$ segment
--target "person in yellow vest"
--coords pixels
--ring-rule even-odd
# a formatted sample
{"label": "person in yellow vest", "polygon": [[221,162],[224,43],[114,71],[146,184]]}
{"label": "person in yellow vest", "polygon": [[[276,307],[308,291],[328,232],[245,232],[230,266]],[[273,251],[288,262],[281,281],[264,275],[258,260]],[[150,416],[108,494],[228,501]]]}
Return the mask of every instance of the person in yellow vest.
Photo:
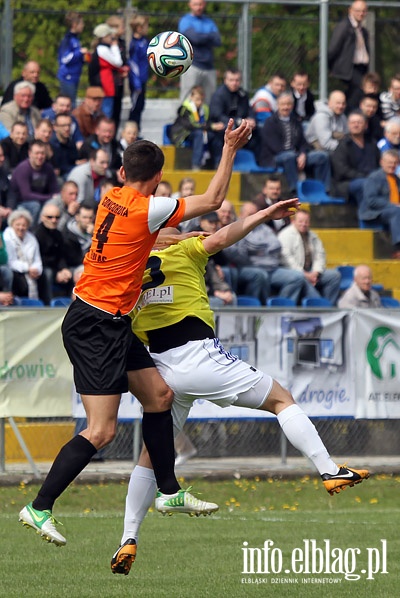
{"label": "person in yellow vest", "polygon": [[198,170],[202,167],[209,156],[207,130],[222,131],[225,126],[222,122],[209,123],[209,107],[204,101],[204,92],[202,86],[196,86],[191,89],[189,97],[183,103],[178,110],[178,115],[170,130],[170,137],[174,144],[181,147],[185,142],[189,142],[192,148],[192,170]]}
{"label": "person in yellow vest", "polygon": [[395,259],[400,259],[400,179],[395,175],[400,161],[398,151],[393,149],[387,151],[382,154],[380,162],[381,168],[373,172],[366,178],[363,191],[363,200],[359,208],[359,218],[365,221],[373,221],[384,226],[390,231],[393,250],[392,257]]}

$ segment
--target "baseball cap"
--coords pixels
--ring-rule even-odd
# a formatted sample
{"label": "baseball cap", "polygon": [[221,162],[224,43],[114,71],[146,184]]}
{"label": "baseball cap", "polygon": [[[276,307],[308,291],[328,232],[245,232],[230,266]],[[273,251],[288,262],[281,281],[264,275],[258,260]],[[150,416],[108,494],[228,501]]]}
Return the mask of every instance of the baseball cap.
{"label": "baseball cap", "polygon": [[85,97],[90,98],[96,99],[100,98],[101,99],[105,97],[105,94],[102,88],[98,86],[89,86],[86,91],[85,96]]}
{"label": "baseball cap", "polygon": [[111,28],[108,24],[104,23],[97,25],[93,31],[93,35],[98,38],[103,38],[107,36],[108,35],[114,35],[115,33],[115,29]]}

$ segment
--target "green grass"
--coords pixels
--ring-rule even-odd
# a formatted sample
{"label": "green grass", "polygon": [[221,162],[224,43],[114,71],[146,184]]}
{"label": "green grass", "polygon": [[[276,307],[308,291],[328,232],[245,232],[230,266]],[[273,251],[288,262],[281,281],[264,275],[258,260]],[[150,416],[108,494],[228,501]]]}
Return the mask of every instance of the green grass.
{"label": "green grass", "polygon": [[[142,527],[137,560],[128,577],[112,575],[109,566],[110,559],[120,540],[126,484],[73,485],[56,504],[55,515],[65,524],[61,531],[67,536],[67,547],[57,548],[44,542],[31,530],[27,531],[17,521],[19,509],[36,495],[36,486],[0,487],[0,544],[2,548],[0,571],[0,596],[10,598],[41,598],[49,596],[56,598],[107,598],[131,596],[137,598],[211,598],[269,596],[322,597],[367,596],[397,598],[400,572],[399,503],[400,477],[376,476],[362,484],[333,497],[327,494],[319,480],[306,477],[295,480],[235,480],[223,482],[195,481],[194,486],[203,496],[220,504],[220,511],[209,518],[190,518],[184,515],[165,517],[153,512],[148,515]],[[387,541],[387,574],[378,573],[373,580],[346,581],[343,574],[293,575],[243,574],[243,542],[247,541],[249,546],[260,548],[269,539],[281,550],[285,569],[293,549],[303,547],[303,539],[316,539],[318,547],[324,547],[324,540],[330,540],[331,549],[360,548],[361,554],[357,556],[357,573],[366,566],[366,548],[380,548],[382,538]],[[335,585],[303,584],[302,578],[326,579],[331,577],[342,580]],[[297,584],[271,583],[275,578],[297,580]],[[243,579],[266,579],[267,583],[241,583]]]}

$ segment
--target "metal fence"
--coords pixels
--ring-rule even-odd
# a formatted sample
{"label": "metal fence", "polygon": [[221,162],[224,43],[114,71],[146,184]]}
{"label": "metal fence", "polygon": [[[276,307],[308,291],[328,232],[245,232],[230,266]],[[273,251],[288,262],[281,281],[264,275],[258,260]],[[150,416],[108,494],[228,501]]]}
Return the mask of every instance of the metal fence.
{"label": "metal fence", "polygon": [[[283,439],[280,427],[276,419],[248,420],[226,419],[228,420],[193,420],[186,423],[184,431],[197,451],[197,457],[202,458],[245,457],[280,457],[283,464],[287,457],[299,456],[299,452]],[[312,419],[328,451],[335,456],[383,457],[400,454],[400,420],[358,420],[334,418]],[[18,428],[23,440],[27,444],[34,462],[51,461],[68,437],[60,433],[60,426],[70,423],[70,435],[74,430],[74,419],[49,418],[40,422],[36,420],[25,421],[23,425],[17,421]],[[142,444],[140,421],[118,423],[116,438],[110,445],[101,451],[100,458],[114,460],[136,460]],[[21,455],[21,447],[18,442],[5,443],[5,471],[8,464],[25,461],[27,457]],[[41,425],[40,434],[35,435],[33,451],[25,430],[30,424]],[[49,453],[49,447],[54,451]]]}
{"label": "metal fence", "polygon": [[[313,89],[316,93],[325,84],[331,90],[338,82],[330,79],[326,82],[319,81],[321,61],[320,50],[321,28],[327,27],[328,37],[334,25],[347,13],[348,2],[329,2],[325,0],[290,0],[280,2],[269,0],[256,0],[252,3],[242,0],[221,0],[208,3],[207,11],[217,24],[222,34],[222,46],[216,50],[216,66],[221,81],[223,73],[228,66],[238,66],[243,69],[245,86],[251,92],[264,84],[269,76],[277,70],[281,71],[289,78],[296,69],[303,69],[310,73]],[[42,78],[54,96],[59,91],[56,77],[57,67],[57,50],[63,25],[65,12],[52,10],[49,2],[18,2],[13,10],[14,3],[3,2],[0,47],[0,81],[4,89],[10,79],[20,76],[22,64],[29,58],[36,60],[42,65]],[[372,68],[381,74],[384,87],[388,85],[391,76],[399,70],[400,46],[397,42],[400,32],[400,22],[398,18],[400,2],[372,1],[367,4],[370,10],[367,24],[371,35],[372,53]],[[162,2],[163,11],[156,10],[154,2],[136,1],[134,7],[128,7],[120,11],[128,22],[133,10],[137,10],[150,16],[150,36],[167,29],[176,29],[180,17],[187,12],[187,2],[171,1]],[[83,14],[85,19],[85,30],[82,36],[82,45],[90,46],[94,26],[119,10],[121,2],[109,0],[102,3],[102,10],[93,10]],[[179,83],[154,77],[150,81],[148,97],[157,97],[161,94],[171,97],[177,97]],[[81,91],[87,86],[87,73],[85,69],[81,82]],[[321,7],[326,9],[326,24],[321,17]]]}

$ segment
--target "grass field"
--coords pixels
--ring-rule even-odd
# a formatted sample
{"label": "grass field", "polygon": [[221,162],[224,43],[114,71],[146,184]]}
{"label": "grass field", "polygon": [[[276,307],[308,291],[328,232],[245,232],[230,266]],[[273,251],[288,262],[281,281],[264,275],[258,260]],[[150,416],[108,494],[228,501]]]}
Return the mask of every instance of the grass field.
{"label": "grass field", "polygon": [[[36,486],[0,487],[0,539],[1,545],[0,596],[10,598],[41,598],[49,596],[56,598],[126,597],[145,598],[180,598],[277,596],[316,597],[373,596],[377,598],[394,598],[399,595],[398,582],[400,575],[399,499],[400,477],[375,476],[362,484],[333,497],[327,494],[319,480],[307,477],[296,480],[236,480],[221,482],[194,481],[194,486],[203,496],[220,504],[220,511],[211,517],[190,518],[184,514],[166,518],[152,511],[143,524],[137,560],[129,576],[113,575],[109,567],[110,559],[120,540],[126,484],[73,485],[56,504],[55,515],[65,524],[61,531],[67,536],[67,547],[59,548],[45,543],[31,530],[27,531],[17,521],[19,509],[36,495]],[[304,540],[316,540],[316,547],[328,551],[332,570],[352,571],[362,577],[356,581],[346,581],[344,573],[286,573],[293,550],[298,559],[300,548],[313,557]],[[248,548],[262,548],[267,540],[273,541],[267,559],[268,568],[280,569],[279,555],[283,562],[281,573],[244,573],[244,542],[248,542]],[[384,561],[384,545],[380,540],[386,540],[387,554],[386,575]],[[379,572],[369,575],[375,579],[367,580],[368,568]],[[250,570],[249,556],[246,567]],[[349,548],[359,548],[359,553]]]}

